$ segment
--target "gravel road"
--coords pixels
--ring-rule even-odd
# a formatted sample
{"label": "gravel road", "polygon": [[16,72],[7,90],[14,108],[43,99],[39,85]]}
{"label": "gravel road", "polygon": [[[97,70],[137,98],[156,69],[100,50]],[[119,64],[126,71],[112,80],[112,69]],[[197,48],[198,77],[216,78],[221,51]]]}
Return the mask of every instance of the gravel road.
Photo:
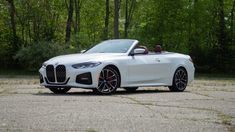
{"label": "gravel road", "polygon": [[38,78],[31,76],[24,76],[8,77],[0,76],[0,131],[74,131],[97,132],[155,132],[159,131],[190,132],[196,132],[200,131],[207,132],[218,132],[229,131],[235,132],[235,79],[198,79],[188,86],[185,92],[177,93],[169,92],[168,88],[162,87],[146,88],[139,88],[136,92],[128,93],[124,89],[119,89],[116,94],[109,96],[94,95],[90,90],[78,89],[72,89],[68,94],[60,95],[55,95],[48,90],[38,85]]}

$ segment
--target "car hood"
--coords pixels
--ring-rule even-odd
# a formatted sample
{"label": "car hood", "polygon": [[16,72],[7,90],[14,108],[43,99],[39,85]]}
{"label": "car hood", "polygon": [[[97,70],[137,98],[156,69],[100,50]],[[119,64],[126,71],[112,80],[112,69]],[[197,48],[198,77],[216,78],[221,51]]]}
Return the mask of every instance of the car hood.
{"label": "car hood", "polygon": [[72,64],[85,62],[94,61],[104,61],[104,60],[120,56],[124,55],[125,54],[117,53],[95,53],[91,54],[75,54],[63,55],[52,58],[44,63],[51,64]]}

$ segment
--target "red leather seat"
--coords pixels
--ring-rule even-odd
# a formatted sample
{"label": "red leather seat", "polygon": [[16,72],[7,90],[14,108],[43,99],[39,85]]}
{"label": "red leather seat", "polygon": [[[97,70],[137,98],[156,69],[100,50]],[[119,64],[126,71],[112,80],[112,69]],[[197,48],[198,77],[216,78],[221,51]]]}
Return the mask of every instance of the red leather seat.
{"label": "red leather seat", "polygon": [[154,51],[157,53],[161,53],[162,51],[162,49],[160,45],[156,45]]}

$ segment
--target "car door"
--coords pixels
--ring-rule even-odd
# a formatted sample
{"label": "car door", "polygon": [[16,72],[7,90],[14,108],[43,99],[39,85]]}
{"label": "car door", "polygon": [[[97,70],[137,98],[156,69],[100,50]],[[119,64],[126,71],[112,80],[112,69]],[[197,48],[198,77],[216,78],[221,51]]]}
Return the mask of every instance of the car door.
{"label": "car door", "polygon": [[165,81],[165,79],[169,78],[170,70],[170,63],[169,61],[164,55],[160,54],[154,54],[150,55],[140,55],[130,56],[130,58],[128,62],[128,84],[134,86],[147,86],[160,85],[164,85]]}

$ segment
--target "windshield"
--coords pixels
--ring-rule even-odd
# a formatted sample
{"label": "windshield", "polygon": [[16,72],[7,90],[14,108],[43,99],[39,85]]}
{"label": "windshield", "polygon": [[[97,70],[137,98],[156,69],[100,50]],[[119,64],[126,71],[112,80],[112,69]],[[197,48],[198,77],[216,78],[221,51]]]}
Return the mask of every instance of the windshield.
{"label": "windshield", "polygon": [[126,53],[134,42],[134,40],[107,40],[109,41],[105,41],[98,44],[93,47],[84,53]]}

